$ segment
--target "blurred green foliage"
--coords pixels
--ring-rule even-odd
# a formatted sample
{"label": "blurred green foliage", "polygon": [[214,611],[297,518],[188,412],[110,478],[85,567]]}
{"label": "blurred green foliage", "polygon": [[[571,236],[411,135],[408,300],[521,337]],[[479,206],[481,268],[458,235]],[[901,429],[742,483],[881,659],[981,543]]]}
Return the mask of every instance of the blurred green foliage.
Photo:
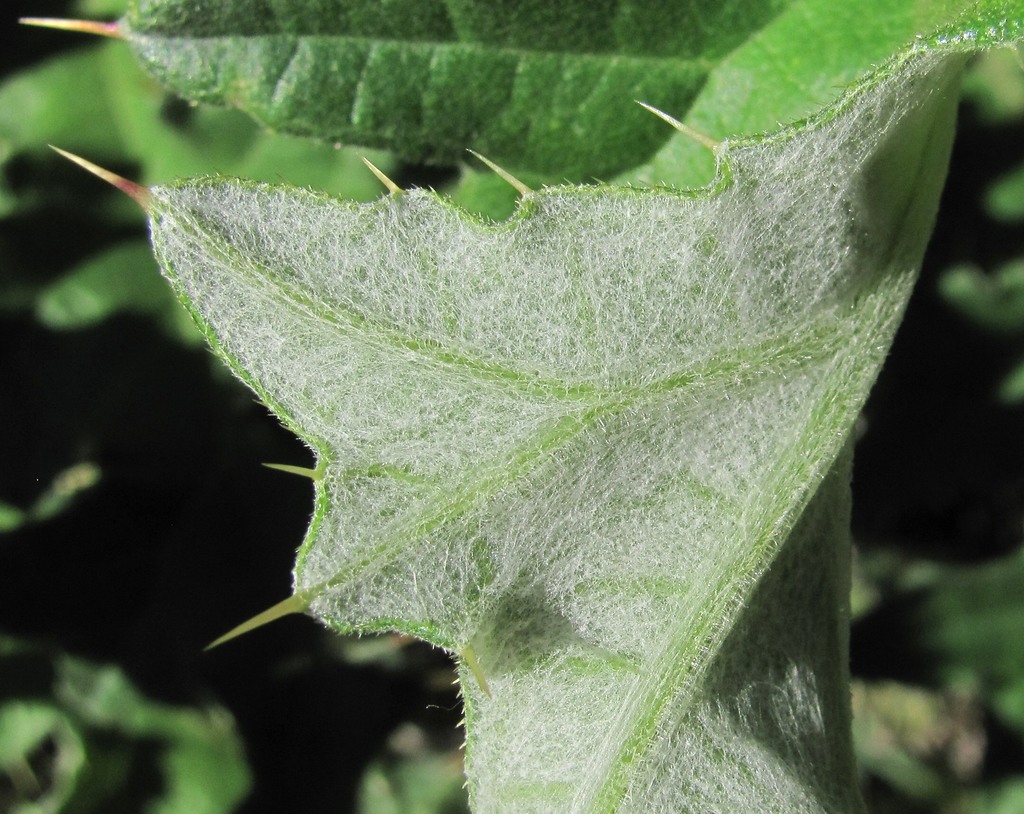
{"label": "blurred green foliage", "polygon": [[0,693],[0,768],[8,782],[0,793],[0,808],[13,814],[43,814],[47,812],[101,812],[123,809],[125,800],[134,797],[152,814],[215,814],[232,811],[250,787],[250,775],[231,716],[223,708],[175,708],[153,702],[140,694],[116,666],[101,666],[9,639],[0,639],[0,674],[17,679],[16,692]]}
{"label": "blurred green foliage", "polygon": [[1024,152],[1024,70],[1019,51],[990,52],[975,60],[965,77],[960,131],[937,229],[918,291],[888,367],[867,410],[855,478],[855,531],[861,549],[854,581],[853,671],[859,677],[854,690],[855,736],[872,813],[1008,814],[1024,806],[1024,652],[1016,643],[1024,626],[1024,433],[1024,186],[1020,170]]}
{"label": "blurred green foliage", "polygon": [[[15,812],[270,811],[454,812],[465,809],[459,770],[459,708],[444,655],[395,639],[343,640],[296,618],[205,656],[204,643],[288,590],[285,576],[311,507],[307,484],[258,467],[261,460],[308,464],[308,454],[212,362],[158,277],[147,248],[143,217],[127,200],[68,167],[44,146],[53,142],[145,183],[216,171],[308,185],[360,200],[376,197],[380,188],[351,150],[263,133],[239,112],[192,107],[167,95],[135,69],[125,47],[15,30],[18,47],[4,54],[0,102],[0,491],[0,630],[10,635],[0,643],[0,810]],[[991,54],[968,75],[958,147],[934,245],[892,358],[865,413],[855,479],[855,532],[859,548],[852,641],[857,737],[865,789],[873,814],[1013,814],[1024,809],[1024,574],[1024,131],[1024,75],[1017,54]],[[468,173],[454,190],[459,198],[497,217],[509,213],[514,196],[489,174]],[[11,15],[117,17],[123,0],[12,3]],[[455,172],[402,165],[385,154],[367,156],[399,182],[451,187]]]}
{"label": "blurred green foliage", "polygon": [[[970,321],[1000,337],[1008,346],[1016,349],[1019,358],[1008,370],[998,386],[997,395],[1004,403],[1024,404],[1024,254],[1017,254],[986,272],[972,264],[957,265],[946,270],[940,281],[940,291],[945,298]],[[965,96],[974,103],[983,119],[991,126],[1012,129],[1024,118],[1024,71],[1019,50],[986,55],[977,65],[965,84]],[[992,221],[1018,232],[1024,227],[1024,165],[1018,162],[989,183],[981,203],[986,214]]]}

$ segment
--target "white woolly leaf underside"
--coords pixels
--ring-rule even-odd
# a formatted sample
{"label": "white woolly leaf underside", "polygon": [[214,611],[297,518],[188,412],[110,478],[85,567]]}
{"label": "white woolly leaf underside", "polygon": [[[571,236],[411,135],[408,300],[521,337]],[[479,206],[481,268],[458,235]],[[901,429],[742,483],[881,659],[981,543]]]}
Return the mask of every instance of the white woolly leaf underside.
{"label": "white woolly leaf underside", "polygon": [[457,652],[473,647],[492,696],[463,668],[468,720],[467,764],[473,808],[480,812],[856,812],[842,663],[847,460],[839,454],[893,334],[927,238],[948,148],[951,69],[927,52],[894,63],[818,122],[773,139],[725,145],[719,188],[696,195],[612,188],[555,188],[527,195],[518,216],[503,225],[482,224],[429,192],[408,191],[369,205],[351,205],[304,191],[210,179],[153,190],[153,244],[173,284],[236,371],[315,449],[325,474],[317,486],[317,512],[296,569],[296,591],[310,598],[312,612],[341,630],[408,630]]}

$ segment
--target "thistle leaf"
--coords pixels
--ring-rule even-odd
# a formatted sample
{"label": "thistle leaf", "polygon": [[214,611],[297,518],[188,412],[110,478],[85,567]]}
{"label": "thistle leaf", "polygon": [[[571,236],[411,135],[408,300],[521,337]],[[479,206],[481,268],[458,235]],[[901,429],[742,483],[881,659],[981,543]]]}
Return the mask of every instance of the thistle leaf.
{"label": "thistle leaf", "polygon": [[402,631],[461,654],[471,800],[479,812],[859,812],[851,752],[846,667],[849,434],[902,315],[933,221],[952,139],[958,77],[970,47],[1019,37],[1021,29],[986,6],[970,36],[944,36],[896,55],[819,116],[770,137],[724,140],[716,184],[702,191],[565,186],[524,193],[518,213],[505,224],[484,223],[431,192],[397,192],[371,205],[349,204],[307,191],[213,178],[152,189],[150,211],[155,252],[177,292],[228,364],[317,452],[316,511],[297,563],[291,609],[304,608],[341,632]]}

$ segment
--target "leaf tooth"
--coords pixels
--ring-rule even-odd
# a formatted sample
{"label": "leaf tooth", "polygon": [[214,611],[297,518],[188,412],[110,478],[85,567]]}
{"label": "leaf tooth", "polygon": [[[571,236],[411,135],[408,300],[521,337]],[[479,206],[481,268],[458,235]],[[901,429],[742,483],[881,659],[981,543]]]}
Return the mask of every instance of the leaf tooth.
{"label": "leaf tooth", "polygon": [[721,146],[721,142],[715,140],[703,133],[685,124],[659,109],[639,100],[635,100],[639,105],[660,118],[685,135],[714,152]]}
{"label": "leaf tooth", "polygon": [[363,156],[362,161],[375,176],[387,189],[392,194],[402,193],[402,189],[382,171],[367,159]]}
{"label": "leaf tooth", "polygon": [[81,157],[57,147],[49,145],[54,151],[133,198],[143,209],[148,211],[150,200],[150,193],[149,189],[132,181],[128,180]]}
{"label": "leaf tooth", "polygon": [[106,22],[56,18],[24,17],[19,19],[19,23],[24,25],[91,34],[119,39],[125,38],[117,22]]}
{"label": "leaf tooth", "polygon": [[467,151],[483,163],[500,177],[512,186],[522,195],[526,195],[534,191],[531,188],[507,171],[500,167],[492,161],[474,150],[468,149]]}
{"label": "leaf tooth", "polygon": [[247,620],[216,639],[203,649],[207,651],[219,646],[233,639],[285,616],[297,613],[304,613],[308,607],[308,601],[305,595],[298,593],[291,596]]}

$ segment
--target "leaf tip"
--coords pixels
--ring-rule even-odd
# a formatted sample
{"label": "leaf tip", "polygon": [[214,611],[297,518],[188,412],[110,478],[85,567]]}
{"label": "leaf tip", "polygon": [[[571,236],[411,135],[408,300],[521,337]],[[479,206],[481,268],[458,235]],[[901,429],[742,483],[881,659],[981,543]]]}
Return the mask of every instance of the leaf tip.
{"label": "leaf tip", "polygon": [[685,124],[659,109],[639,100],[635,100],[639,105],[663,120],[677,130],[713,152],[716,152],[721,145],[721,142],[715,140],[703,133]]}
{"label": "leaf tip", "polygon": [[526,195],[534,191],[531,188],[507,171],[500,167],[492,161],[474,150],[468,149],[467,151],[483,163],[490,169],[514,188],[522,195]]}
{"label": "leaf tip", "polygon": [[118,23],[56,18],[28,17],[19,18],[20,24],[38,27],[98,35],[118,39],[124,39],[123,34],[120,29]]}
{"label": "leaf tip", "polygon": [[148,211],[150,200],[150,192],[146,187],[124,178],[81,157],[57,147],[48,145],[57,153],[120,190],[136,201],[143,209]]}
{"label": "leaf tip", "polygon": [[215,648],[231,640],[285,616],[297,613],[304,613],[309,606],[306,597],[301,594],[293,594],[293,595],[231,629],[226,633],[214,640],[204,648],[204,652]]}
{"label": "leaf tip", "polygon": [[363,156],[362,161],[374,175],[385,187],[391,194],[396,194],[402,192],[400,187],[382,171],[367,159]]}

